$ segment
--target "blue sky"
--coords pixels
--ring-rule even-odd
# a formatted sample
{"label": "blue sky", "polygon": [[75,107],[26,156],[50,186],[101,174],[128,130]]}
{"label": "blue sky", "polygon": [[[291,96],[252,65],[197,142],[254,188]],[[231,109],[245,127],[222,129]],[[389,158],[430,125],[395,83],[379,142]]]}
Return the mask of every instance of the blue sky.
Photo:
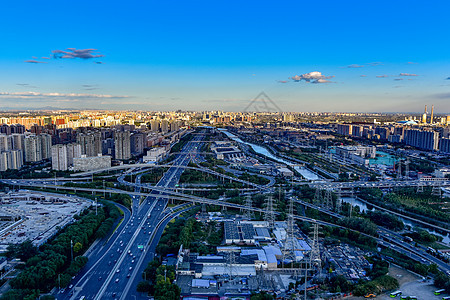
{"label": "blue sky", "polygon": [[[285,111],[422,111],[425,104],[434,104],[437,112],[450,113],[450,25],[448,21],[449,1],[347,1],[127,1],[33,1],[11,1],[1,18],[0,77],[0,107],[25,108],[49,106],[67,108],[171,110],[175,109],[240,111],[263,90]],[[98,49],[73,54],[73,49]]]}

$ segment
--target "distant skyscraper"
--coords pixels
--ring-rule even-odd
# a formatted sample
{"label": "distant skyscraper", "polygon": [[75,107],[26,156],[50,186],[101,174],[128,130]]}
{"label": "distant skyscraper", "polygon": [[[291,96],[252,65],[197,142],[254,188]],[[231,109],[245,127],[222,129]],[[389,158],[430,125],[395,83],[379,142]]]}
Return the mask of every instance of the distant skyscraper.
{"label": "distant skyscraper", "polygon": [[169,130],[169,124],[167,119],[163,119],[161,122],[161,132],[163,133],[167,133]]}
{"label": "distant skyscraper", "polygon": [[115,154],[115,158],[121,160],[126,160],[131,158],[131,154],[130,133],[129,131],[116,131],[114,134]]}
{"label": "distant skyscraper", "polygon": [[156,132],[160,131],[159,130],[159,120],[155,119],[153,119],[153,121],[152,119],[150,123],[151,127],[151,131]]}

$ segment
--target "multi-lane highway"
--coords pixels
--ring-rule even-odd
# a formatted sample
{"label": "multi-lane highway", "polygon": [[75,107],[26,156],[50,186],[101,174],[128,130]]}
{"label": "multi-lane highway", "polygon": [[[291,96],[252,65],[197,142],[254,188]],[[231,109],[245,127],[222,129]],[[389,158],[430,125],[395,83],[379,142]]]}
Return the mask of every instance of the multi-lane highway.
{"label": "multi-lane highway", "polygon": [[[73,281],[70,289],[56,295],[58,299],[78,299],[84,296],[87,299],[130,299],[140,296],[136,291],[136,284],[141,280],[140,276],[148,261],[153,258],[155,247],[162,233],[162,228],[170,219],[188,208],[167,215],[163,213],[167,203],[167,199],[158,197],[161,191],[154,191],[140,204],[140,195],[133,195],[132,215],[124,220],[116,232],[105,246],[91,254],[91,263],[80,272]],[[178,181],[184,169],[177,166],[186,166],[192,157],[187,154],[195,148],[198,143],[187,143],[177,157],[173,164],[163,176],[156,186],[160,188],[174,188]],[[135,192],[140,192],[140,176],[136,175]],[[194,136],[194,141],[202,140],[202,135]]]}

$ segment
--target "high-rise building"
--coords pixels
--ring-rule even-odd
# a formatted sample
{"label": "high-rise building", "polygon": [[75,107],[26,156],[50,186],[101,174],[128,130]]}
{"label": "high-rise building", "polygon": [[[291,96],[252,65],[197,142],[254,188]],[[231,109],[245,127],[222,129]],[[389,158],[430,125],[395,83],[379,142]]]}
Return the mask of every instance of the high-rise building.
{"label": "high-rise building", "polygon": [[12,140],[12,144],[11,149],[16,150],[24,150],[24,140],[25,136],[23,134],[19,134],[15,133],[11,135]]}
{"label": "high-rise building", "polygon": [[52,146],[52,168],[53,170],[57,170],[64,171],[68,169],[67,148],[66,146],[61,144],[57,144],[57,145]]}
{"label": "high-rise building", "polygon": [[24,141],[25,159],[26,162],[34,162],[41,161],[42,159],[42,149],[40,141],[37,135],[30,135],[25,137]]}
{"label": "high-rise building", "polygon": [[9,169],[20,169],[23,165],[23,158],[22,151],[20,150],[11,150],[9,151],[4,151],[0,153],[0,171],[5,171]]}
{"label": "high-rise building", "polygon": [[439,141],[439,133],[435,131],[414,129],[406,130],[404,140],[406,145],[408,145],[422,149],[427,150],[434,151],[438,151]]}
{"label": "high-rise building", "polygon": [[337,127],[337,133],[341,135],[351,135],[352,133],[352,125],[346,124],[338,124]]}
{"label": "high-rise building", "polygon": [[130,150],[133,155],[139,155],[143,153],[144,151],[144,147],[146,144],[146,135],[142,133],[136,132],[134,133],[132,133],[130,139]]}
{"label": "high-rise building", "polygon": [[450,139],[448,138],[441,138],[439,141],[439,151],[446,153],[450,153]]}
{"label": "high-rise building", "polygon": [[131,153],[130,132],[128,131],[116,131],[114,134],[115,156],[116,159],[122,160],[126,160],[131,158]]}
{"label": "high-rise building", "polygon": [[180,125],[178,121],[176,120],[175,120],[171,122],[170,125],[170,130],[171,132],[178,131],[180,127]]}
{"label": "high-rise building", "polygon": [[167,119],[163,119],[161,122],[161,131],[162,133],[166,133],[169,132],[169,123]]}
{"label": "high-rise building", "polygon": [[68,170],[69,166],[73,165],[73,159],[81,157],[81,145],[74,143],[70,144],[64,145],[60,144],[52,146],[52,169],[55,170],[65,171]]}
{"label": "high-rise building", "polygon": [[22,168],[23,164],[23,154],[22,150],[11,150],[10,153],[10,159],[8,163],[8,169],[14,169],[18,170],[18,169]]}
{"label": "high-rise building", "polygon": [[94,156],[96,156],[100,153],[102,153],[102,140],[101,133],[99,132],[89,132],[85,134],[83,133],[78,134],[77,139],[77,143],[81,145],[81,150],[82,154],[87,156],[89,157]]}
{"label": "high-rise building", "polygon": [[47,134],[41,134],[37,136],[40,142],[41,146],[42,159],[47,159],[51,158],[51,152],[52,140],[51,135]]}
{"label": "high-rise building", "polygon": [[155,119],[153,119],[153,121],[152,119],[150,123],[151,127],[151,131],[156,132],[160,131],[159,130],[159,120]]}
{"label": "high-rise building", "polygon": [[10,135],[2,134],[0,134],[0,152],[7,151],[11,149],[12,143],[12,139]]}

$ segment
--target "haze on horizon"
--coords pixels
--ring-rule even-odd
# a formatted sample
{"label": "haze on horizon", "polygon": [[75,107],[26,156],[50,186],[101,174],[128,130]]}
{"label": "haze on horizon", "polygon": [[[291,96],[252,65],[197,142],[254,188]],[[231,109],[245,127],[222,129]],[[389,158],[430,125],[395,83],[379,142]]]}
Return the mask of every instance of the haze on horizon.
{"label": "haze on horizon", "polygon": [[2,44],[0,57],[0,109],[26,109],[43,107],[148,110],[212,110],[241,111],[263,90],[284,111],[421,112],[426,104],[430,107],[434,103],[436,113],[450,113],[450,75],[448,1],[434,1],[432,5],[424,1],[380,1],[369,3],[362,1],[347,1],[343,4],[335,1],[310,2],[288,1],[281,3],[265,1],[230,1],[222,3],[206,1],[186,2],[149,1],[134,3],[101,0],[69,2],[49,1],[25,5],[20,2],[10,2],[0,21],[2,29]]}

